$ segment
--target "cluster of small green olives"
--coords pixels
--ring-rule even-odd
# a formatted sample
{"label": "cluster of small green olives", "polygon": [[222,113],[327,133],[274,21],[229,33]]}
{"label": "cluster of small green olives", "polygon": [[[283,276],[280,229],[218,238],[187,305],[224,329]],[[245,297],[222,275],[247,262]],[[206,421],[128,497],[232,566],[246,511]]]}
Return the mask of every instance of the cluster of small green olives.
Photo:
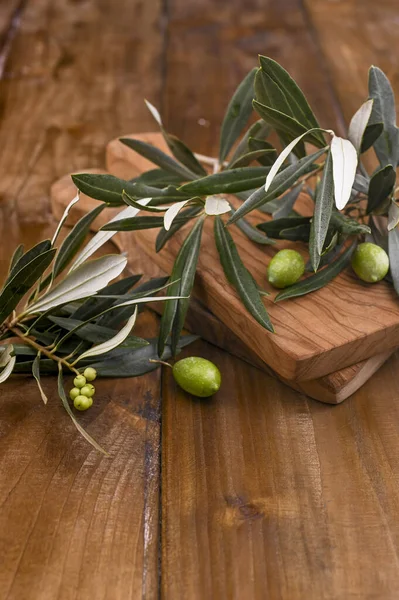
{"label": "cluster of small green olives", "polygon": [[77,375],[74,380],[74,386],[70,391],[69,395],[74,404],[74,406],[77,410],[84,411],[91,407],[93,403],[93,397],[95,393],[95,387],[90,383],[96,379],[97,373],[95,369],[90,367],[87,367],[82,374]]}
{"label": "cluster of small green olives", "polygon": [[[353,269],[358,277],[363,281],[370,283],[374,283],[380,281],[387,275],[389,268],[389,259],[387,254],[384,249],[373,243],[365,242],[358,245],[352,257],[351,263]],[[279,250],[271,260],[268,267],[268,280],[274,287],[282,289],[295,283],[303,276],[305,269],[305,263],[300,253],[291,249]]]}

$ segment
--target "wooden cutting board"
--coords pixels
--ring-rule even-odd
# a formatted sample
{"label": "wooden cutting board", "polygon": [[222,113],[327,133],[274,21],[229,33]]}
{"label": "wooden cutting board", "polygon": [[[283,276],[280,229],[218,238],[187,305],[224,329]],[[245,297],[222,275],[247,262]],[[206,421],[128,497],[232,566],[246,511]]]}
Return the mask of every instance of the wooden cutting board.
{"label": "wooden cutting board", "polygon": [[[273,301],[275,293],[264,300],[275,328],[275,334],[268,332],[249,315],[222,273],[213,238],[211,218],[205,225],[194,293],[195,297],[204,305],[255,353],[264,362],[285,379],[298,382],[318,378],[399,346],[399,301],[391,285],[384,281],[374,285],[363,284],[349,268],[326,287],[306,296],[277,303]],[[269,288],[266,279],[266,265],[275,252],[275,248],[267,246],[261,247],[252,243],[235,226],[231,228],[242,259],[262,288]],[[107,170],[120,177],[129,178],[151,168],[151,164],[115,139],[107,147]],[[151,255],[161,269],[169,273],[175,256],[187,231],[183,227],[161,252]],[[128,234],[148,253],[153,251],[157,230],[146,230]],[[132,136],[148,141],[166,150],[161,134],[152,133]]]}
{"label": "wooden cutting board", "polygon": [[[362,386],[390,356],[393,351],[387,351],[359,363],[314,380],[295,382],[279,378],[296,390],[325,403],[336,404],[340,403]],[[218,346],[275,376],[275,372],[265,363],[228,328],[197,300],[193,297],[186,321],[187,329],[200,335],[205,339]],[[127,251],[129,256],[129,266],[132,272],[144,272],[147,278],[165,274],[153,260],[153,254],[148,255],[137,247],[135,240],[135,236],[127,234],[118,234],[114,239],[120,251]],[[74,194],[75,189],[70,176],[66,175],[58,181],[53,184],[51,191],[52,209],[55,217],[58,221]],[[88,211],[97,205],[96,201],[82,194],[81,200],[72,210],[68,218],[67,224],[72,225]],[[95,231],[111,219],[119,209],[106,209],[98,218],[92,226]],[[98,169],[86,169],[85,172],[105,172]],[[162,313],[162,303],[158,306],[151,305]]]}

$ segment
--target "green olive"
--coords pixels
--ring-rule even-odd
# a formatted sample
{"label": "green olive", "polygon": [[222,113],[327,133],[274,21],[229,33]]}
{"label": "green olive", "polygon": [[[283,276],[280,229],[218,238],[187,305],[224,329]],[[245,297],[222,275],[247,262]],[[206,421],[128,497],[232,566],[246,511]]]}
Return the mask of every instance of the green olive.
{"label": "green olive", "polygon": [[271,260],[268,267],[268,281],[275,287],[281,289],[294,284],[302,277],[305,269],[305,263],[300,253],[291,249],[283,249],[278,252]]}
{"label": "green olive", "polygon": [[86,410],[92,406],[93,402],[92,398],[84,395],[78,395],[74,400],[74,407],[78,410],[82,411]]}
{"label": "green olive", "polygon": [[199,397],[209,397],[219,390],[221,383],[221,373],[215,364],[210,361],[200,357],[188,357],[176,362],[173,367],[173,375],[175,380],[184,390],[193,395]]}
{"label": "green olive", "polygon": [[84,386],[79,390],[80,394],[90,398],[94,396],[95,392],[95,389],[93,385],[89,383]]}
{"label": "green olive", "polygon": [[352,257],[351,263],[353,269],[359,278],[365,282],[374,283],[380,281],[387,275],[389,268],[389,257],[383,248],[372,243],[366,242],[358,245]]}
{"label": "green olive", "polygon": [[91,367],[87,367],[84,371],[84,376],[86,379],[86,380],[90,382],[95,380],[97,376],[97,373],[95,369]]}
{"label": "green olive", "polygon": [[77,375],[74,380],[74,386],[79,389],[85,386],[86,384],[86,378],[82,375]]}
{"label": "green olive", "polygon": [[71,389],[69,394],[71,399],[72,400],[74,400],[79,394],[80,396],[81,390],[79,388],[75,387]]}

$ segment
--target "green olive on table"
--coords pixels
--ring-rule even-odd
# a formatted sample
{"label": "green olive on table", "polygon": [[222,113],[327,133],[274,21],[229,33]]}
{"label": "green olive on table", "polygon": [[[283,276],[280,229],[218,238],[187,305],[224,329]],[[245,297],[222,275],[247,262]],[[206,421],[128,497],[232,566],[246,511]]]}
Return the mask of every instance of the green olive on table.
{"label": "green olive on table", "polygon": [[198,397],[209,397],[219,390],[221,383],[221,374],[217,366],[210,361],[201,357],[189,357],[180,360],[173,365],[173,375],[175,380],[182,389],[191,394]]}
{"label": "green olive on table", "polygon": [[82,411],[84,411],[91,407],[93,403],[93,399],[84,395],[78,395],[74,400],[74,406],[77,410]]}
{"label": "green olive on table", "polygon": [[351,263],[353,269],[359,278],[364,281],[370,283],[374,283],[382,280],[387,275],[389,268],[389,258],[384,249],[377,245],[369,242],[365,242],[358,245],[352,257]]}
{"label": "green olive on table", "polygon": [[294,284],[302,277],[305,269],[305,263],[300,253],[291,249],[283,249],[278,252],[271,260],[269,264],[267,273],[269,283],[275,287],[281,289]]}

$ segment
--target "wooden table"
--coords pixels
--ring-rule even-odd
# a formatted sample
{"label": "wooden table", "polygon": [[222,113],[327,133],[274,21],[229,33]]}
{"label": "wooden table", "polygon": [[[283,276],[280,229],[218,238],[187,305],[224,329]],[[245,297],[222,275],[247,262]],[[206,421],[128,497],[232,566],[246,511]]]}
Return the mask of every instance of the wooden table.
{"label": "wooden table", "polygon": [[[223,372],[224,384],[219,394],[211,400],[195,401],[177,389],[169,373],[157,372],[136,380],[102,382],[96,406],[82,419],[90,432],[110,451],[111,458],[103,458],[79,437],[57,399],[53,379],[44,382],[53,400],[42,406],[33,381],[18,377],[0,388],[0,596],[2,600],[106,599],[119,600],[162,597],[166,599],[397,600],[399,592],[399,356],[394,356],[358,393],[338,407],[325,406],[294,392],[262,372],[205,343],[198,341],[194,351],[215,361]],[[308,96],[322,124],[343,134],[348,119],[366,96],[367,68],[373,62],[385,70],[399,92],[398,0],[246,0],[112,0],[0,0],[0,217],[2,274],[17,240],[32,243],[54,227],[49,210],[49,185],[65,172],[103,165],[105,143],[115,135],[154,128],[142,97],[158,105],[170,130],[190,142],[203,154],[216,151],[219,119],[230,93],[261,53],[270,55],[290,70]],[[141,326],[147,333],[156,331],[156,319],[148,314]]]}

